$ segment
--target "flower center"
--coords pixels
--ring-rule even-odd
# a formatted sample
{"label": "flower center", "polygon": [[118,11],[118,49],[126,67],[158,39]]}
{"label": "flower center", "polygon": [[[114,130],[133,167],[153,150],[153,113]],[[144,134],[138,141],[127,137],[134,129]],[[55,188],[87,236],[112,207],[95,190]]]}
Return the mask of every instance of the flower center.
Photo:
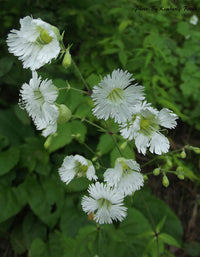
{"label": "flower center", "polygon": [[98,201],[99,207],[102,208],[109,209],[110,208],[112,204],[109,200],[102,198],[101,197]]}
{"label": "flower center", "polygon": [[51,37],[46,29],[41,29],[40,31],[40,35],[37,39],[36,42],[43,45],[47,44],[51,42],[53,38]]}
{"label": "flower center", "polygon": [[34,100],[35,100],[43,104],[44,102],[44,98],[40,90],[35,90],[34,93]]}
{"label": "flower center", "polygon": [[88,169],[88,166],[87,165],[83,165],[79,162],[77,160],[76,165],[76,167],[75,168],[77,172],[77,176],[80,177],[86,176],[85,175]]}
{"label": "flower center", "polygon": [[123,99],[123,93],[124,95],[123,89],[117,88],[115,88],[108,94],[107,99],[108,99],[112,102],[116,102],[114,103],[118,102],[118,101]]}
{"label": "flower center", "polygon": [[151,136],[153,132],[157,131],[158,129],[159,131],[159,126],[156,121],[154,115],[153,115],[146,117],[142,117],[140,123],[140,132],[147,136]]}

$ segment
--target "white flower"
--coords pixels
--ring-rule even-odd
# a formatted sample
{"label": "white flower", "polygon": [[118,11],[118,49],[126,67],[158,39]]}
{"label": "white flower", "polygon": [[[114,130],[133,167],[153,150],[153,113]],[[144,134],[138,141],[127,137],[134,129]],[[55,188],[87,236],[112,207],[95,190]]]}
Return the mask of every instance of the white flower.
{"label": "white flower", "polygon": [[50,135],[55,134],[57,130],[57,124],[56,120],[52,122],[48,123],[47,124],[44,120],[38,119],[36,119],[35,122],[34,122],[38,130],[42,130],[42,134],[45,138],[46,137]]}
{"label": "white flower", "polygon": [[59,113],[57,106],[55,105],[55,101],[58,95],[58,93],[57,88],[53,85],[51,80],[45,80],[41,81],[41,77],[38,77],[37,73],[38,72],[34,71],[32,73],[32,77],[28,85],[26,83],[22,85],[22,89],[20,91],[20,98],[21,96],[20,103],[19,103],[22,108],[25,108],[28,113],[32,118],[38,129],[42,129],[46,128],[49,124],[55,123],[58,117]]}
{"label": "white flower", "polygon": [[139,105],[135,109],[134,114],[131,121],[129,121],[120,125],[120,131],[122,136],[126,139],[130,140],[135,139],[135,144],[139,152],[146,154],[147,147],[150,147],[150,152],[155,153],[160,155],[164,153],[168,152],[170,146],[168,140],[160,131],[160,126],[167,128],[174,128],[177,124],[176,120],[178,117],[170,110],[165,108],[159,111],[151,107],[145,102]]}
{"label": "white flower", "polygon": [[60,176],[61,180],[67,184],[76,176],[79,177],[85,176],[90,180],[97,180],[97,176],[95,175],[95,171],[94,167],[90,161],[79,155],[74,155],[76,156],[69,155],[71,156],[66,156],[61,166],[58,171]]}
{"label": "white flower", "polygon": [[21,28],[18,30],[13,29],[8,35],[7,39],[8,49],[10,53],[12,53],[20,59],[23,63],[23,68],[29,68],[32,70],[38,69],[45,64],[50,62],[53,58],[57,58],[60,51],[60,47],[55,30],[51,25],[45,22],[40,19],[34,19],[29,16],[27,16],[20,20]]}
{"label": "white flower", "polygon": [[107,75],[98,85],[99,86],[94,86],[92,96],[95,106],[93,110],[93,114],[98,118],[107,120],[109,117],[114,118],[115,122],[121,123],[131,118],[133,111],[134,106],[138,103],[144,98],[143,87],[136,84],[132,85],[131,86],[131,82],[135,80],[130,78],[132,75],[127,71],[123,72],[123,71],[119,69],[113,71],[111,75]]}
{"label": "white flower", "polygon": [[103,183],[96,182],[96,183],[89,186],[88,190],[90,197],[85,196],[82,198],[82,202],[81,202],[83,210],[88,214],[93,213],[94,217],[94,220],[100,224],[108,223],[110,224],[114,221],[112,220],[118,221],[116,220],[122,221],[126,216],[126,212],[127,208],[123,206],[123,202],[124,198],[123,194],[115,188],[113,189],[108,186],[103,184]]}
{"label": "white flower", "polygon": [[143,176],[140,172],[140,168],[139,164],[135,161],[130,159],[127,160],[123,158],[117,158],[115,168],[110,168],[105,171],[104,175],[104,179],[110,187],[115,187],[119,189],[124,195],[125,196],[130,195],[134,192],[138,190],[144,185],[144,181]]}
{"label": "white flower", "polygon": [[194,25],[197,25],[198,21],[198,17],[195,15],[193,15],[190,19],[190,23]]}

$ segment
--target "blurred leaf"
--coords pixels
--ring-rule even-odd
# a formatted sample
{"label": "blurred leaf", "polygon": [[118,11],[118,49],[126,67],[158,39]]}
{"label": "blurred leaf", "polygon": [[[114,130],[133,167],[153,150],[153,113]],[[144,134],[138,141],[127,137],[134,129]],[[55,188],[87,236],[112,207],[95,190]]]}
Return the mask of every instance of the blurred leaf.
{"label": "blurred leaf", "polygon": [[15,113],[18,119],[25,125],[30,125],[31,123],[30,117],[28,115],[26,111],[21,109],[19,106],[20,105],[15,105],[14,108]]}
{"label": "blurred leaf", "polygon": [[[22,227],[23,237],[26,243],[27,248],[29,249],[33,240],[37,238],[37,237],[43,239],[43,241],[46,237],[47,229],[45,225],[35,216],[31,213],[29,212],[25,217],[23,221]],[[21,237],[18,238],[22,238],[22,235]]]}
{"label": "blurred leaf", "polygon": [[0,175],[3,175],[10,171],[10,170],[16,166],[19,160],[19,149],[16,147],[12,147],[7,150],[3,152],[0,152]]}
{"label": "blurred leaf", "polygon": [[34,169],[35,169],[37,164],[40,164],[44,166],[46,170],[46,175],[48,174],[48,170],[47,167],[49,159],[49,155],[47,151],[45,150],[44,145],[44,140],[40,138],[32,137],[28,138],[26,138],[26,143],[22,145],[21,146],[21,152],[22,152],[21,156],[21,160],[20,160],[22,168],[23,167],[27,167],[31,173]]}
{"label": "blurred leaf", "polygon": [[175,246],[179,248],[181,248],[181,245],[175,240],[177,239],[175,239],[171,236],[165,233],[161,233],[159,236],[159,238],[161,238],[164,242],[165,243],[169,245],[171,245]]}
{"label": "blurred leaf", "polygon": [[26,193],[24,189],[23,185],[19,185],[19,186],[15,188],[5,187],[0,188],[0,222],[2,222],[8,219],[19,212],[21,209],[26,203]]}
{"label": "blurred leaf", "polygon": [[4,57],[0,59],[0,77],[4,76],[5,74],[9,72],[12,67],[13,63],[13,59],[9,57]]}
{"label": "blurred leaf", "polygon": [[31,245],[30,252],[30,257],[50,257],[48,253],[47,246],[40,238],[36,238],[32,243]]}
{"label": "blurred leaf", "polygon": [[196,241],[190,241],[192,242],[188,242],[184,243],[184,246],[183,247],[186,251],[189,256],[194,257],[199,257],[200,255],[200,243]]}
{"label": "blurred leaf", "polygon": [[119,28],[119,32],[123,32],[127,27],[128,26],[132,24],[132,20],[124,20],[120,23]]}
{"label": "blurred leaf", "polygon": [[15,115],[13,109],[8,109],[10,110],[0,110],[0,122],[1,126],[0,127],[0,134],[5,136],[8,137],[11,144],[16,145],[23,141],[25,137],[33,136],[33,130],[30,126],[26,126],[21,123]]}
{"label": "blurred leaf", "polygon": [[178,23],[177,32],[184,36],[186,36],[190,34],[189,26],[188,22],[184,22],[182,21]]}

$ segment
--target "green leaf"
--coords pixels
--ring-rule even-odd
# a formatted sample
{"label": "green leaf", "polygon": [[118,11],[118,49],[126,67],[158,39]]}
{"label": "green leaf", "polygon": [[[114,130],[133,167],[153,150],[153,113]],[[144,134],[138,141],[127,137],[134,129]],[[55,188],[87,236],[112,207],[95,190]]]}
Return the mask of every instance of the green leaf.
{"label": "green leaf", "polygon": [[0,77],[4,76],[5,74],[9,72],[12,67],[13,63],[13,59],[8,57],[4,57],[0,59]]}
{"label": "green leaf", "polygon": [[186,36],[190,34],[189,25],[189,23],[188,22],[184,22],[182,21],[178,23],[177,30],[178,33],[184,36]]}
{"label": "green leaf", "polygon": [[68,122],[64,124],[59,124],[57,131],[57,132],[52,138],[50,145],[48,149],[50,153],[55,151],[61,148],[70,143],[74,137],[78,137],[77,138],[80,142],[84,142],[87,130],[85,125],[80,121],[71,121],[73,122]]}
{"label": "green leaf", "polygon": [[46,224],[52,229],[57,222],[60,216],[64,202],[64,189],[62,185],[57,179],[49,177],[45,177],[40,179],[41,180],[37,180],[35,176],[27,176],[25,183],[25,186],[27,194],[28,201],[31,208],[36,215]]}
{"label": "green leaf", "polygon": [[25,137],[28,137],[33,136],[33,130],[30,126],[26,126],[21,123],[19,119],[15,116],[13,109],[9,109],[7,110],[1,110],[0,113],[0,125],[1,123],[0,130],[0,134],[6,136],[13,145],[17,145],[21,143],[21,141],[23,141]]}
{"label": "green leaf", "polygon": [[30,252],[30,257],[50,257],[48,253],[47,246],[40,238],[36,238],[32,243],[31,245]]}
{"label": "green leaf", "polygon": [[124,20],[120,23],[119,28],[119,32],[123,32],[127,27],[128,26],[132,24],[132,20]]}
{"label": "green leaf", "polygon": [[19,160],[19,148],[15,147],[12,147],[7,150],[3,152],[0,152],[0,175],[3,175],[7,173],[13,168],[16,166]]}
{"label": "green leaf", "polygon": [[44,149],[44,139],[33,137],[29,137],[31,138],[26,138],[26,143],[21,146],[21,157],[20,162],[22,167],[24,167],[28,168],[30,172],[31,172],[36,169],[37,163],[39,166],[39,164],[46,168],[45,169],[44,174],[48,175],[48,168],[47,168],[49,160],[49,156],[48,152]]}
{"label": "green leaf", "polygon": [[88,179],[83,177],[79,178],[76,178],[71,181],[67,186],[66,191],[69,192],[79,192],[83,191],[87,189],[90,183]]}
{"label": "green leaf", "polygon": [[177,241],[177,240],[170,235],[165,233],[161,233],[159,236],[159,238],[161,238],[164,242],[165,243],[169,244],[170,245],[177,246],[175,247],[181,248],[181,246]]}
{"label": "green leaf", "polygon": [[9,145],[9,141],[7,137],[2,135],[0,135],[0,151],[1,151]]}
{"label": "green leaf", "polygon": [[34,213],[29,212],[25,217],[23,221],[22,227],[23,237],[26,243],[27,248],[29,249],[33,240],[37,238],[41,238],[41,239],[45,240],[46,236],[47,230],[46,226],[34,215],[32,214]]}
{"label": "green leaf", "polygon": [[26,243],[23,236],[22,228],[21,224],[16,224],[12,231],[11,236],[11,243],[13,250],[18,254],[20,254],[24,253],[27,249]]}
{"label": "green leaf", "polygon": [[111,135],[110,135],[106,133],[106,134],[101,135],[99,141],[99,142],[97,146],[97,151],[101,152],[102,156],[103,155],[111,151],[115,146],[115,145],[112,139]]}
{"label": "green leaf", "polygon": [[161,230],[165,223],[167,217],[165,215],[161,220],[156,227],[156,230],[159,234]]}
{"label": "green leaf", "polygon": [[68,144],[72,141],[71,132],[70,124],[69,122],[64,124],[59,124],[58,127],[56,134],[53,136],[49,147],[48,149],[50,153],[51,153],[63,147]]}
{"label": "green leaf", "polygon": [[26,193],[23,187],[23,184],[15,188],[11,188],[9,187],[3,188],[5,187],[0,188],[0,222],[2,222],[8,219],[18,213],[21,209],[26,203]]}
{"label": "green leaf", "polygon": [[170,235],[176,239],[179,244],[181,244],[182,240],[183,231],[181,223],[179,219],[178,218],[165,203],[151,194],[148,190],[144,189],[142,189],[135,194],[134,199],[134,206],[141,211],[150,222],[152,222],[151,219],[153,219],[154,223],[157,224],[166,216],[166,220],[162,228],[162,232]]}
{"label": "green leaf", "polygon": [[68,196],[68,198],[64,201],[64,205],[63,209],[61,213],[60,222],[60,228],[63,234],[67,236],[75,237],[78,234],[79,230],[90,223],[92,222],[90,220],[89,222],[87,215],[84,213],[83,212],[81,206],[74,203],[73,198]]}
{"label": "green leaf", "polygon": [[119,59],[123,67],[125,67],[127,63],[128,58],[126,52],[122,50],[120,50],[118,54]]}
{"label": "green leaf", "polygon": [[25,110],[20,108],[19,105],[15,105],[14,108],[15,114],[20,121],[25,125],[29,125],[31,124],[31,120],[29,116],[28,115],[28,114]]}

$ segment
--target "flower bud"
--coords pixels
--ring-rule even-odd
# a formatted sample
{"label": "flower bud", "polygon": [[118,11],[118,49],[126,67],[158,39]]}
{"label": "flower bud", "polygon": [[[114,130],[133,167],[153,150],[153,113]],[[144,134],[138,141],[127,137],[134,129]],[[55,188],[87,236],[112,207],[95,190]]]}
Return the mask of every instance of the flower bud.
{"label": "flower bud", "polygon": [[45,149],[48,149],[50,145],[52,140],[52,136],[49,136],[46,140],[44,144]]}
{"label": "flower bud", "polygon": [[186,158],[186,153],[184,149],[183,150],[180,154],[180,156],[182,159]]}
{"label": "flower bud", "polygon": [[57,105],[59,111],[59,115],[57,121],[58,124],[62,124],[68,121],[71,117],[71,111],[66,105],[62,104],[61,105]]}
{"label": "flower bud", "polygon": [[198,154],[200,154],[200,148],[196,147],[193,147],[193,151]]}
{"label": "flower bud", "polygon": [[123,150],[125,149],[127,145],[127,141],[123,142],[120,146],[120,149]]}
{"label": "flower bud", "polygon": [[53,38],[51,37],[46,29],[42,29],[40,33],[40,38],[43,43],[47,44],[51,42]]}
{"label": "flower bud", "polygon": [[177,176],[180,180],[184,180],[184,174],[180,172],[178,174],[177,172]]}
{"label": "flower bud", "polygon": [[67,69],[71,64],[71,59],[72,61],[71,55],[68,49],[67,49],[64,56],[62,63],[62,66]]}
{"label": "flower bud", "polygon": [[183,172],[183,167],[182,166],[178,166],[176,170],[178,172]]}
{"label": "flower bud", "polygon": [[165,186],[167,188],[169,185],[169,181],[167,176],[165,175],[164,174],[162,182],[163,186]]}
{"label": "flower bud", "polygon": [[171,160],[169,159],[168,158],[166,163],[168,168],[170,169],[173,165]]}
{"label": "flower bud", "polygon": [[148,176],[145,174],[143,174],[143,178],[144,180],[148,180]]}
{"label": "flower bud", "polygon": [[160,168],[157,168],[153,170],[153,174],[156,176],[158,176],[160,173]]}
{"label": "flower bud", "polygon": [[58,28],[54,26],[51,25],[51,27],[55,34],[58,40],[60,39],[60,32]]}

